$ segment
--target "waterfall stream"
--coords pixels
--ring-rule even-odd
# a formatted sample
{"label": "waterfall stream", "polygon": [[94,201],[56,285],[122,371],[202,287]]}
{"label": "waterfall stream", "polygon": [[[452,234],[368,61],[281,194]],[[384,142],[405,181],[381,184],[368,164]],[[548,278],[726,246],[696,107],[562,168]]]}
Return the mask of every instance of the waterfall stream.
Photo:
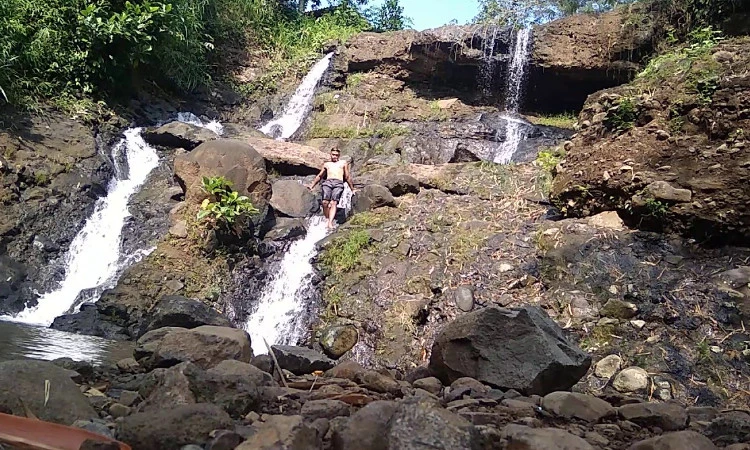
{"label": "waterfall stream", "polygon": [[526,137],[529,124],[517,117],[522,96],[529,54],[529,48],[531,29],[526,28],[518,30],[513,51],[511,62],[508,68],[504,107],[506,114],[501,117],[505,120],[505,137],[503,142],[499,147],[494,156],[494,163],[505,163],[509,162],[518,149],[519,145]]}
{"label": "waterfall stream", "polygon": [[320,81],[330,66],[333,57],[333,53],[329,53],[316,63],[311,69],[309,73],[305,76],[288,103],[281,117],[270,122],[259,129],[267,135],[279,139],[288,139],[297,131],[311,109],[312,105],[312,101],[317,87]]}
{"label": "waterfall stream", "polygon": [[41,296],[37,305],[21,312],[10,320],[43,325],[50,325],[56,317],[77,308],[84,301],[92,299],[79,299],[79,292],[96,288],[97,292],[113,286],[122,267],[129,265],[147,255],[151,250],[140,250],[128,255],[121,254],[120,248],[121,232],[126,219],[129,215],[128,202],[130,198],[146,180],[151,171],[158,165],[159,161],[156,151],[144,142],[140,134],[141,128],[132,128],[125,131],[124,138],[113,147],[112,152],[115,161],[117,155],[124,153],[127,161],[127,168],[116,167],[116,174],[110,183],[107,196],[100,198],[97,202],[93,213],[73,240],[65,257],[65,277],[58,288]]}
{"label": "waterfall stream", "polygon": [[311,260],[316,254],[316,243],[327,236],[326,222],[322,215],[308,218],[306,223],[307,233],[305,237],[293,243],[282,259],[277,270],[267,284],[258,303],[257,308],[250,316],[245,327],[250,335],[254,353],[259,354],[267,353],[263,338],[270,344],[296,344],[305,330],[305,313],[306,305],[301,301],[304,291],[309,287],[314,270]]}
{"label": "waterfall stream", "polygon": [[[76,311],[85,302],[96,301],[104,290],[114,287],[123,271],[149,254],[154,248],[140,248],[124,254],[121,243],[123,226],[130,215],[128,208],[129,200],[146,181],[149,175],[159,164],[159,158],[155,150],[144,141],[141,135],[141,128],[130,128],[125,131],[122,139],[112,147],[111,153],[115,168],[115,174],[108,187],[107,195],[97,200],[92,214],[75,237],[64,257],[65,276],[56,289],[41,295],[36,306],[28,307],[15,316],[1,317],[6,320],[48,326],[60,315]],[[216,122],[205,124],[192,113],[180,113],[176,119],[211,129],[218,134],[222,132],[221,125]],[[126,165],[121,165],[123,155]]]}

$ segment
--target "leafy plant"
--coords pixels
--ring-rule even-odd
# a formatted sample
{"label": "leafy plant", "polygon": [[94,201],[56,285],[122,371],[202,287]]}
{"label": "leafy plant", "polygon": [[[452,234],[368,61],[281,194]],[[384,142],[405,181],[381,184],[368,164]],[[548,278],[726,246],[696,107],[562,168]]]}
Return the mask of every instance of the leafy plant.
{"label": "leafy plant", "polygon": [[238,219],[260,212],[253,205],[249,198],[241,195],[237,192],[231,189],[231,182],[223,177],[202,177],[202,186],[205,192],[211,196],[203,200],[197,216],[197,220],[207,220],[210,224],[219,228],[224,228],[230,230],[235,234],[239,235],[242,231],[234,226]]}
{"label": "leafy plant", "polygon": [[557,127],[558,128],[573,129],[577,119],[576,114],[571,112],[565,112],[557,114],[543,115],[536,117],[530,117],[531,122],[537,125]]}
{"label": "leafy plant", "polygon": [[628,130],[634,126],[637,115],[637,108],[632,98],[626,97],[620,100],[616,109],[608,114],[604,122],[607,128],[614,131],[624,131]]}
{"label": "leafy plant", "polygon": [[647,215],[656,218],[661,218],[666,216],[669,208],[667,204],[653,198],[647,198],[645,201],[645,207],[647,211]]}

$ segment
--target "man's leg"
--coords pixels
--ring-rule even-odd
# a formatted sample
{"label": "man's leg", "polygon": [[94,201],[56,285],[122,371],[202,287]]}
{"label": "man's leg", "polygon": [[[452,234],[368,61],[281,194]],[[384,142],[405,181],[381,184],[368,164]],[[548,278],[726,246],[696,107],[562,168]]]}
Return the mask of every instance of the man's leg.
{"label": "man's leg", "polygon": [[328,220],[328,224],[327,225],[329,229],[333,229],[334,227],[333,222],[334,224],[335,215],[337,211],[337,202],[332,200],[329,203],[329,209],[327,215]]}
{"label": "man's leg", "polygon": [[329,200],[323,200],[322,202],[322,206],[323,214],[325,218],[328,218],[329,204]]}

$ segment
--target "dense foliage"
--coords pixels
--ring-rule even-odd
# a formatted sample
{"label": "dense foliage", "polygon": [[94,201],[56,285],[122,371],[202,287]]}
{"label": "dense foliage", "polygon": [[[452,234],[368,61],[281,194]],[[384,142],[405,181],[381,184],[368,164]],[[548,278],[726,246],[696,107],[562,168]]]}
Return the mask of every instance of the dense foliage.
{"label": "dense foliage", "polygon": [[12,102],[22,103],[31,98],[100,95],[116,93],[127,94],[134,77],[141,76],[180,91],[189,91],[207,83],[216,72],[222,49],[226,47],[245,48],[251,45],[265,51],[273,60],[286,61],[288,66],[315,58],[327,41],[344,39],[370,26],[361,14],[347,2],[316,18],[296,12],[296,3],[284,0],[50,0],[43,2],[32,0],[1,0],[0,8],[0,93]]}
{"label": "dense foliage", "polygon": [[202,187],[209,196],[202,203],[197,219],[206,221],[210,228],[230,233],[240,236],[244,227],[242,220],[251,215],[259,213],[247,196],[243,196],[233,190],[231,182],[223,177],[202,177]]}

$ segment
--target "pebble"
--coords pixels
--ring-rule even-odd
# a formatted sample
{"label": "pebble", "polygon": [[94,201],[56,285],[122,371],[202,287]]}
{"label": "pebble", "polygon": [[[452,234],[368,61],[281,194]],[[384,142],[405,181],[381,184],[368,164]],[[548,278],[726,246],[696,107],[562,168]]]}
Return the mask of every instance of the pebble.
{"label": "pebble", "polygon": [[473,309],[474,303],[474,295],[473,291],[469,288],[464,286],[459,286],[456,290],[454,294],[454,298],[457,306],[460,310],[465,312],[469,312]]}
{"label": "pebble", "polygon": [[635,319],[630,321],[631,325],[638,329],[643,329],[646,323],[644,320]]}
{"label": "pebble", "polygon": [[639,367],[628,367],[617,374],[613,382],[613,386],[617,391],[625,393],[646,390],[649,384],[649,377],[647,372],[643,369]]}
{"label": "pebble", "polygon": [[596,363],[594,372],[597,377],[604,378],[608,379],[615,375],[621,367],[622,363],[622,358],[617,355],[613,354],[605,357]]}

